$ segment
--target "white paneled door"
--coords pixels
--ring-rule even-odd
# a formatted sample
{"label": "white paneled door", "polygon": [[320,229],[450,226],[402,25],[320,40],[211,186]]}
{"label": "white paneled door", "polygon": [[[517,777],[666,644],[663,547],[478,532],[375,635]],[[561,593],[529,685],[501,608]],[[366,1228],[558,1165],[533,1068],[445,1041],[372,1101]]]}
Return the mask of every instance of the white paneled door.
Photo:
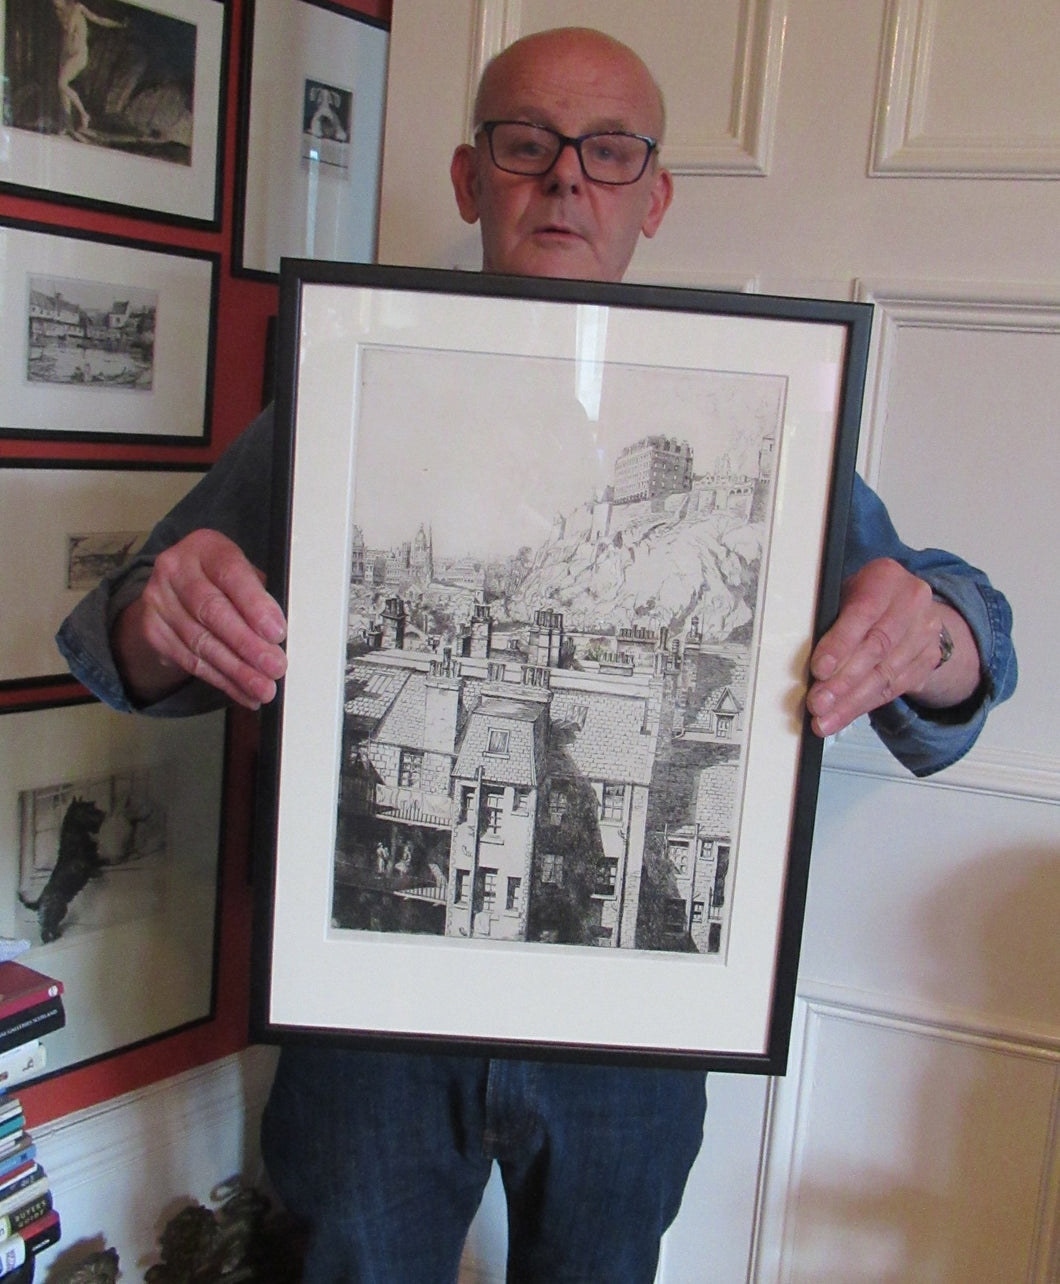
{"label": "white paneled door", "polygon": [[[605,0],[394,0],[380,239],[383,262],[477,268],[477,234],[457,218],[446,173],[453,146],[465,137],[472,89],[484,59],[521,33],[574,22],[603,27],[642,51],[667,93],[669,128],[664,157],[676,174],[676,199],[658,236],[637,252],[631,279],[873,301],[877,309],[861,451],[861,469],[882,494],[907,542],[951,547],[988,571],[1014,604],[1022,683],[966,761],[929,782],[905,777],[860,725],[826,750],[789,1074],[782,1080],[712,1076],[706,1142],[659,1266],[663,1284],[860,1284],[1053,1284],[1060,1279],[1060,700],[1054,656],[1060,621],[1055,551],[1060,547],[1060,6],[1053,0],[678,0],[647,5]],[[503,1206],[491,1190],[466,1253],[466,1280],[503,1280]]]}

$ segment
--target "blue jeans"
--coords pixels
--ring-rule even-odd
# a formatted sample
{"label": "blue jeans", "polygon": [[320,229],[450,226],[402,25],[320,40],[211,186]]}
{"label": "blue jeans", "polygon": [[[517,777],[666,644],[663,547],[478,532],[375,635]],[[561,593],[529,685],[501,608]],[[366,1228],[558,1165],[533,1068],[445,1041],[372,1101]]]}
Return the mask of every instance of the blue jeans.
{"label": "blue jeans", "polygon": [[509,1209],[509,1282],[649,1284],[655,1273],[661,1236],[678,1211],[684,1184],[702,1139],[705,1095],[703,1072],[374,1052],[292,1045],[283,1050],[262,1126],[263,1151],[271,1180],[288,1210],[310,1223],[304,1284],[446,1284],[457,1279],[462,1248],[495,1159],[500,1167]]}

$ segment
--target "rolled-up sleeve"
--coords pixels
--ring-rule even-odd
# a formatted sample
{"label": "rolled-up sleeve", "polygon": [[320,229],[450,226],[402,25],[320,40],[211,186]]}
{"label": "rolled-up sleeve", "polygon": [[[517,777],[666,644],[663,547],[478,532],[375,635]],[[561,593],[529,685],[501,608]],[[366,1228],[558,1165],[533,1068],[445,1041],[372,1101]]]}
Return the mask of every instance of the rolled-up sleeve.
{"label": "rolled-up sleeve", "polygon": [[888,556],[931,585],[933,591],[961,614],[974,636],[980,655],[982,681],[971,699],[953,709],[928,709],[903,696],[869,714],[871,725],[890,752],[916,776],[926,776],[957,762],[975,743],[992,707],[1011,696],[1017,681],[1017,663],[1012,637],[1012,613],[1005,596],[993,586],[984,572],[948,552],[936,548],[914,549],[900,541],[882,500],[856,476],[844,561],[844,578],[874,559]]}
{"label": "rolled-up sleeve", "polygon": [[163,699],[147,705],[138,704],[124,686],[110,643],[111,630],[120,612],[140,595],[159,553],[196,529],[216,529],[236,542],[254,565],[264,567],[268,551],[273,423],[271,407],[251,424],[202,479],[153,529],[138,556],[103,580],[66,617],[56,635],[56,643],[74,676],[103,702],[120,711],[142,713],[151,716],[188,716],[220,707],[226,702],[222,694],[209,685],[189,679]]}

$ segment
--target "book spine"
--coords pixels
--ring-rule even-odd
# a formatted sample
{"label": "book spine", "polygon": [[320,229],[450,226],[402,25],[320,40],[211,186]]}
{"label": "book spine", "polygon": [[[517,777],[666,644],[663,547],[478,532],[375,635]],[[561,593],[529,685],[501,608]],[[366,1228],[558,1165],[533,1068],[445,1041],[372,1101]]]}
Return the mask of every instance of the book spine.
{"label": "book spine", "polygon": [[19,1234],[9,1241],[0,1245],[0,1276],[8,1274],[18,1269],[26,1261],[26,1243]]}
{"label": "book spine", "polygon": [[[52,1195],[50,1190],[11,1213],[0,1217],[0,1242],[4,1242],[13,1235],[29,1231],[33,1224],[42,1220],[52,1209]],[[28,1238],[24,1233],[23,1238]]]}
{"label": "book spine", "polygon": [[[36,1199],[49,1192],[50,1184],[45,1171],[42,1167],[39,1174],[31,1174],[29,1180],[19,1186],[18,1190],[0,1202],[0,1219],[19,1210],[22,1206]],[[0,1234],[0,1240],[5,1237]]]}
{"label": "book spine", "polygon": [[[4,1201],[4,1205],[0,1210],[0,1241],[20,1228],[13,1223],[24,1208],[47,1196],[50,1201],[51,1195],[49,1180],[42,1170],[42,1175],[22,1189],[19,1193]],[[5,1232],[3,1225],[10,1220]]]}
{"label": "book spine", "polygon": [[[31,1158],[10,1171],[0,1176],[0,1201],[7,1199],[12,1193],[44,1175],[43,1169]],[[0,1212],[9,1211],[0,1205]]]}
{"label": "book spine", "polygon": [[21,1110],[18,1113],[0,1122],[0,1139],[23,1130],[25,1123],[25,1117]]}
{"label": "book spine", "polygon": [[58,1242],[61,1237],[61,1225],[57,1211],[51,1210],[42,1217],[27,1226],[9,1241],[13,1243],[15,1239],[22,1239],[26,1253],[34,1255]]}
{"label": "book spine", "polygon": [[48,984],[42,984],[40,988],[0,1001],[0,1024],[28,1009],[51,1001],[63,994],[63,986],[57,982],[52,982]]}
{"label": "book spine", "polygon": [[8,1051],[43,1035],[62,1028],[65,1023],[65,1014],[61,999],[55,999],[44,1005],[30,1009],[16,1017],[9,1023],[0,1023],[0,1052]]}
{"label": "book spine", "polygon": [[21,1083],[44,1072],[47,1058],[45,1045],[36,1038],[27,1043],[0,1055],[0,1092],[4,1092]]}
{"label": "book spine", "polygon": [[7,1137],[0,1138],[0,1159],[8,1157],[22,1148],[28,1140],[28,1135],[23,1129]]}
{"label": "book spine", "polygon": [[27,1160],[32,1159],[36,1156],[36,1147],[30,1138],[28,1134],[24,1134],[27,1140],[25,1147],[16,1153],[0,1159],[0,1177],[22,1164]]}

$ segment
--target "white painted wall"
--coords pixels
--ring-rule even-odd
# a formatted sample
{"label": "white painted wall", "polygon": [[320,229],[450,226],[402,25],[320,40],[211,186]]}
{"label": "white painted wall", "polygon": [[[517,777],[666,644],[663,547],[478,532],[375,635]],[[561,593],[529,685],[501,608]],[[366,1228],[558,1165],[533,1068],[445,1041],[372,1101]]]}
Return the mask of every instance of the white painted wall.
{"label": "white painted wall", "polygon": [[264,1189],[257,1132],[275,1061],[275,1050],[257,1047],[38,1127],[27,1121],[38,1148],[38,1158],[48,1173],[62,1225],[62,1241],[38,1257],[36,1278],[44,1280],[53,1264],[78,1262],[89,1252],[113,1246],[118,1251],[123,1280],[141,1280],[147,1267],[159,1260],[158,1236],[170,1218],[184,1205],[197,1202],[212,1208],[210,1193],[219,1182],[235,1174]]}
{"label": "white painted wall", "polygon": [[[631,279],[876,301],[874,349],[863,427],[862,465],[910,542],[952,547],[988,570],[1015,608],[1022,677],[1017,699],[998,711],[970,759],[930,783],[906,778],[861,726],[844,735],[826,754],[789,1075],[775,1082],[712,1076],[706,1141],[658,1272],[665,1284],[933,1282],[999,1284],[1060,1279],[1058,1119],[1060,1115],[1060,860],[1060,693],[1048,666],[1060,623],[1052,551],[1060,545],[1060,436],[1054,428],[1060,391],[1060,78],[1056,74],[1060,15],[1053,0],[681,0],[645,5],[598,0],[395,0],[380,230],[382,261],[477,268],[478,234],[457,218],[445,162],[466,131],[471,94],[483,58],[526,31],[578,22],[603,27],[641,50],[667,91],[669,127],[664,157],[677,176],[677,196],[660,234],[637,251]],[[503,1280],[503,1199],[492,1186],[468,1245],[467,1280]]]}

